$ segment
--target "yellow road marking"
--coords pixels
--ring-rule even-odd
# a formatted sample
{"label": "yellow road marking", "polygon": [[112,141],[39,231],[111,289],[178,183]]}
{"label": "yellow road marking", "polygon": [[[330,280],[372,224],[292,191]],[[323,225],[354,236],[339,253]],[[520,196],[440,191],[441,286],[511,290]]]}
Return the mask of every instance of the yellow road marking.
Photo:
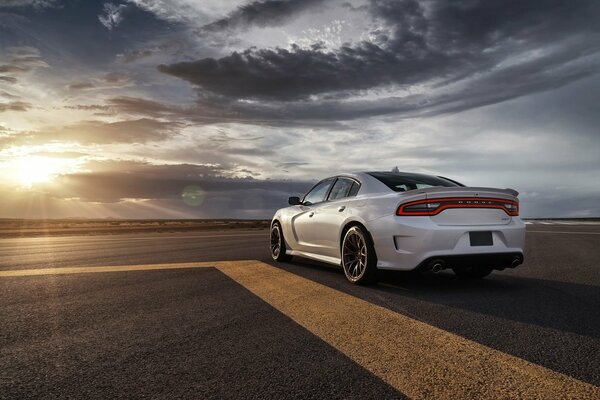
{"label": "yellow road marking", "polygon": [[553,398],[600,399],[600,388],[493,349],[443,330],[279,269],[258,262],[251,266],[219,269],[264,300],[383,380],[411,398],[418,399],[436,398],[461,399],[503,398],[507,399],[526,398],[546,399]]}
{"label": "yellow road marking", "polygon": [[451,399],[464,398],[544,399],[548,398],[583,399],[600,399],[600,388],[546,368],[507,354],[328,287],[257,261],[233,261],[112,267],[97,267],[10,271],[0,272],[0,277],[74,273],[134,271],[167,269],[215,267],[290,318],[401,392],[414,399],[437,398]]}

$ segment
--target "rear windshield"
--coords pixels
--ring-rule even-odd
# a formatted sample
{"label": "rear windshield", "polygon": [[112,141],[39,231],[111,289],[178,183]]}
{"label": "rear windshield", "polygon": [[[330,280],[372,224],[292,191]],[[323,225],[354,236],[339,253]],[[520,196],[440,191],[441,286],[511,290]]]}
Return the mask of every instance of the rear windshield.
{"label": "rear windshield", "polygon": [[447,187],[457,187],[464,186],[456,182],[445,178],[427,175],[404,173],[380,172],[370,172],[368,174],[374,177],[396,192],[401,192],[438,186]]}

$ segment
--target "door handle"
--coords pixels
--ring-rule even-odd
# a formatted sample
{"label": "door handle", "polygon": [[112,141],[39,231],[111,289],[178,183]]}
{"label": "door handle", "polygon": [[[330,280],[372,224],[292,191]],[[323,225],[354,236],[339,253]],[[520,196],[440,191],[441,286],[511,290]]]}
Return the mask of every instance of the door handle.
{"label": "door handle", "polygon": [[344,211],[346,207],[344,206],[340,206],[339,208],[338,206],[338,211],[340,212]]}
{"label": "door handle", "polygon": [[309,213],[309,217],[313,217],[314,215],[314,211]]}

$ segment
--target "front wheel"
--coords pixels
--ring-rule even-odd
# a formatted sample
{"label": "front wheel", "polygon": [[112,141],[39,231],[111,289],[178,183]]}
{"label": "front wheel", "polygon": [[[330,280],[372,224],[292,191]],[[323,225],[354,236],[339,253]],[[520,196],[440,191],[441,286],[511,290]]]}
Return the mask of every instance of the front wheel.
{"label": "front wheel", "polygon": [[371,284],[377,282],[377,262],[373,244],[370,238],[362,228],[358,226],[354,226],[349,229],[344,236],[342,243],[342,266],[347,279],[354,284]]}
{"label": "front wheel", "polygon": [[490,275],[493,269],[488,267],[478,267],[480,268],[472,267],[464,267],[462,268],[456,267],[452,269],[456,275],[461,278],[468,279],[480,279]]}
{"label": "front wheel", "polygon": [[273,260],[278,261],[288,261],[292,259],[292,256],[286,254],[285,242],[280,224],[276,222],[271,226],[270,237],[270,250]]}

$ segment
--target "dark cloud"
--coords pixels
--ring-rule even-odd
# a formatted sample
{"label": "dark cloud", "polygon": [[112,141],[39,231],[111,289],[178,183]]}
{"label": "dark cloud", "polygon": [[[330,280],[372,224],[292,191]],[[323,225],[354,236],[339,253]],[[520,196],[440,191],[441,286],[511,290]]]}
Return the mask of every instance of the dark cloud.
{"label": "dark cloud", "polygon": [[[425,5],[415,0],[397,1],[373,0],[368,8],[372,16],[381,22],[381,27],[372,32],[372,39],[330,51],[315,44],[312,48],[270,49],[251,49],[222,57],[158,66],[161,72],[183,79],[198,87],[203,96],[216,96],[229,100],[226,109],[237,108],[239,116],[243,111],[269,119],[269,115],[294,115],[300,119],[350,119],[390,113],[401,113],[410,116],[454,112],[555,88],[595,73],[600,65],[598,58],[600,35],[597,20],[600,15],[600,3],[592,0],[560,1],[467,1],[459,2],[433,1]],[[432,86],[427,93],[397,97],[385,94],[389,88],[410,88],[416,85]],[[380,99],[344,101],[367,90],[381,90]],[[240,99],[258,100],[249,104],[235,103]]]}
{"label": "dark cloud", "polygon": [[[71,201],[69,208],[72,216],[74,211],[73,198],[83,210],[99,205],[123,212],[123,216],[139,215],[148,219],[174,215],[181,217],[201,216],[207,218],[270,218],[276,209],[286,206],[288,196],[304,194],[315,182],[307,181],[270,180],[236,177],[231,166],[191,164],[159,165],[134,161],[92,161],[84,167],[95,172],[65,174],[57,177],[48,183],[36,185],[35,190],[50,199]],[[521,191],[522,215],[526,217],[592,217],[598,215],[598,191],[590,187],[575,193],[568,190],[553,190],[538,188],[534,185]],[[184,203],[183,196],[187,190],[200,191],[204,199],[200,205],[194,207]],[[571,204],[568,209],[556,210],[556,204]],[[3,196],[3,202],[10,202],[10,196]]]}
{"label": "dark cloud", "polygon": [[[245,194],[258,191],[275,195],[282,206],[289,195],[302,193],[311,186],[311,182],[301,181],[263,180],[235,177],[232,170],[228,166],[187,164],[169,165],[160,165],[131,161],[95,161],[85,167],[95,172],[69,174],[58,177],[50,183],[38,186],[38,190],[43,191],[56,198],[77,198],[85,202],[95,202],[112,203],[127,199],[161,200],[180,199],[185,188],[191,186],[197,187],[204,191],[209,199],[217,194],[226,196],[238,201],[238,207],[242,206]],[[225,214],[228,210],[226,205],[222,205],[219,210]],[[268,212],[275,211],[273,206]]]}
{"label": "dark cloud", "polygon": [[224,18],[204,26],[200,31],[207,32],[221,31],[246,28],[250,26],[257,26],[261,27],[278,25],[286,21],[301,12],[322,4],[325,0],[265,0],[263,1],[255,1],[242,6]]}
{"label": "dark cloud", "polygon": [[0,0],[0,8],[19,7],[24,7],[29,6],[37,8],[41,8],[54,6],[56,4],[56,0]]}
{"label": "dark cloud", "polygon": [[439,54],[431,54],[422,60],[411,60],[410,64],[402,65],[397,57],[382,47],[372,43],[363,42],[359,47],[344,47],[337,52],[326,52],[316,48],[306,50],[295,46],[292,50],[282,49],[247,50],[241,53],[237,52],[217,60],[210,58],[197,61],[158,66],[161,72],[181,78],[207,91],[232,98],[249,99],[295,100],[306,99],[311,95],[330,92],[366,89],[402,80],[406,83],[415,83],[431,76],[431,69],[441,72],[451,61]]}

